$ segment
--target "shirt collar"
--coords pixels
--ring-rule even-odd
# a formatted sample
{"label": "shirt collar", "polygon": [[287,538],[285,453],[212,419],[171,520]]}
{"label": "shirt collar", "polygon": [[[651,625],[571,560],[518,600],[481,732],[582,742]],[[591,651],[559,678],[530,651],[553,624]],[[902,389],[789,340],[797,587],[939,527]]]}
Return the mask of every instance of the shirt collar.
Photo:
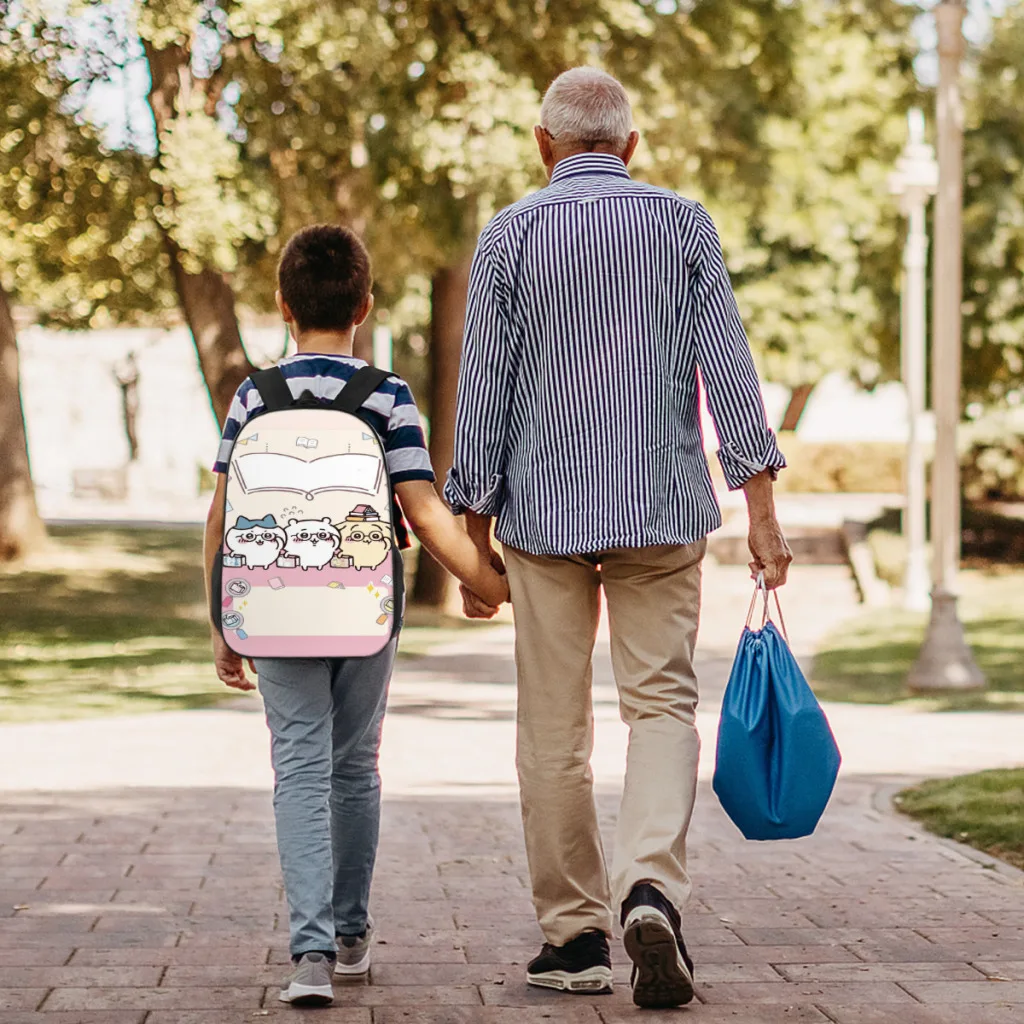
{"label": "shirt collar", "polygon": [[550,185],[571,178],[594,175],[609,175],[628,179],[630,176],[626,167],[621,158],[612,154],[587,152],[564,158],[557,163],[550,178]]}

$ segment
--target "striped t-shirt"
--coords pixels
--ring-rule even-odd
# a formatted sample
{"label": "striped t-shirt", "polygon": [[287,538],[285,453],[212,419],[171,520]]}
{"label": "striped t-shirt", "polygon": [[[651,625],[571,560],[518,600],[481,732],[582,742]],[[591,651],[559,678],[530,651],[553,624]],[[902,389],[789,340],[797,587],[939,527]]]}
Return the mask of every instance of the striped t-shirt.
{"label": "striped t-shirt", "polygon": [[[392,484],[415,480],[435,480],[414,398],[408,385],[398,377],[391,377],[364,403],[362,411],[366,419],[382,439]],[[308,389],[316,399],[329,403],[347,382],[366,363],[356,357],[311,353],[298,353],[277,363],[296,399]],[[225,474],[234,442],[243,426],[264,404],[251,380],[245,379],[236,392],[224,425],[222,437],[213,471]]]}

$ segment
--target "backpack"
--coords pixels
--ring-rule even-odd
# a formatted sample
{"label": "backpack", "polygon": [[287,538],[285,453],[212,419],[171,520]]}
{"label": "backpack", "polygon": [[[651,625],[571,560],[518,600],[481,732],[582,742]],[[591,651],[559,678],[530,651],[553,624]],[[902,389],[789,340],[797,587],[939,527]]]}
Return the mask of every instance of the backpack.
{"label": "backpack", "polygon": [[369,366],[358,369],[329,404],[318,400],[307,390],[296,400],[278,366],[249,376],[265,405],[245,423],[234,442],[228,462],[223,543],[214,564],[211,591],[212,617],[230,649],[245,657],[367,657],[381,651],[400,629],[404,596],[403,564],[396,531],[404,532],[390,482],[382,440],[359,411],[390,373]]}

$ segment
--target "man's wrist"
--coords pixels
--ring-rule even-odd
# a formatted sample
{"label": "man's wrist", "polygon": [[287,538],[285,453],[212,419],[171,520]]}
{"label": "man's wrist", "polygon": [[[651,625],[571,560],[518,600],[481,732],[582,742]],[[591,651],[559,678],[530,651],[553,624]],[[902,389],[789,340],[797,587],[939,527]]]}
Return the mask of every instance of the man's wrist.
{"label": "man's wrist", "polygon": [[748,514],[751,521],[770,521],[776,519],[773,490],[773,483],[770,473],[762,471],[749,479],[743,486],[748,509]]}
{"label": "man's wrist", "polygon": [[482,515],[467,509],[465,516],[467,531],[471,540],[478,549],[485,552],[489,552],[491,548],[491,527],[492,517]]}

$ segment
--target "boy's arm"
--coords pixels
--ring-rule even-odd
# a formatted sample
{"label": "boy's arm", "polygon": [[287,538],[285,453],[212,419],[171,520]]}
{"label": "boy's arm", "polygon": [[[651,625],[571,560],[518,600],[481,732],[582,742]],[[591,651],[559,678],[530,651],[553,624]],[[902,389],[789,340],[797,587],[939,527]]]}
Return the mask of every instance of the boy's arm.
{"label": "boy's arm", "polygon": [[[221,551],[223,543],[226,474],[216,473],[217,482],[206,522],[204,538],[204,578],[207,610],[212,608],[212,578],[215,561]],[[212,641],[217,675],[227,686],[246,691],[255,689],[254,684],[246,677],[241,656],[229,648],[215,625],[211,620]]]}
{"label": "boy's arm", "polygon": [[431,483],[424,480],[409,480],[395,484],[396,494],[413,531],[423,545],[438,562],[459,579],[477,596],[493,608],[508,600],[509,596],[507,581],[494,567],[488,552],[478,547],[440,499]]}

